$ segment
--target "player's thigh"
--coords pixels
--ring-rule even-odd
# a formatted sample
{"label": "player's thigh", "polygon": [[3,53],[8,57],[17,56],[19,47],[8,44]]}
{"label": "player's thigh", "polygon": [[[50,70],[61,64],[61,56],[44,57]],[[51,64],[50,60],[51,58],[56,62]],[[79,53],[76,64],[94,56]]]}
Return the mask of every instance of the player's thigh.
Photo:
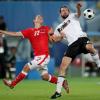
{"label": "player's thigh", "polygon": [[40,72],[41,76],[48,75],[48,67],[47,66],[50,60],[50,56],[48,56],[40,65],[40,66],[37,70]]}
{"label": "player's thigh", "polygon": [[69,58],[75,59],[74,58],[81,53],[81,50],[79,42],[74,42],[76,43],[71,44],[66,51],[64,55],[66,58],[66,60]]}
{"label": "player's thigh", "polygon": [[42,76],[43,75],[46,73],[48,73],[48,67],[47,66],[50,60],[50,56],[49,56],[40,64],[40,68],[39,66],[38,70]]}
{"label": "player's thigh", "polygon": [[38,62],[34,59],[32,60],[29,62],[28,61],[28,65],[30,69],[31,70],[36,69],[40,66],[36,63]]}
{"label": "player's thigh", "polygon": [[45,56],[43,59],[42,57],[42,61],[40,61],[39,65],[43,68],[48,65],[48,64],[50,60],[50,56],[48,55],[49,56]]}
{"label": "player's thigh", "polygon": [[60,69],[64,69],[62,70],[66,69],[67,69],[67,68],[71,62],[72,60],[72,58],[70,57],[64,56],[61,63]]}
{"label": "player's thigh", "polygon": [[40,75],[43,76],[47,74],[48,74],[48,69],[47,65],[45,66],[40,67],[36,70],[39,71]]}
{"label": "player's thigh", "polygon": [[35,56],[33,60],[28,63],[29,66],[31,70],[34,69],[36,69],[40,72],[41,76],[47,73],[48,73],[48,69],[47,66],[50,60],[50,56],[48,55],[49,56],[45,55],[40,55],[42,56]]}
{"label": "player's thigh", "polygon": [[28,64],[31,70],[32,69],[36,69],[43,66],[44,61],[43,61],[45,57],[45,55],[40,55],[42,56],[35,56],[33,60],[31,60]]}

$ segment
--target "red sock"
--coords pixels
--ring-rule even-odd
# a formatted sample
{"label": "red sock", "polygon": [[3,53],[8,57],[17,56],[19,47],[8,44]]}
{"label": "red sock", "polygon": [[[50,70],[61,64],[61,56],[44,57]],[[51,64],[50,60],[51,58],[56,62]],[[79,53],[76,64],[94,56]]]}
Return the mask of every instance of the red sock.
{"label": "red sock", "polygon": [[55,84],[57,84],[57,77],[55,76],[49,75],[50,79],[49,77],[49,82]]}
{"label": "red sock", "polygon": [[[50,83],[57,84],[57,82],[58,78],[55,76],[49,75],[50,79],[49,80]],[[62,85],[63,87],[64,83],[64,81]]]}
{"label": "red sock", "polygon": [[21,72],[22,73],[18,73],[20,74],[12,81],[11,86],[14,86],[24,79],[27,75],[27,73]]}

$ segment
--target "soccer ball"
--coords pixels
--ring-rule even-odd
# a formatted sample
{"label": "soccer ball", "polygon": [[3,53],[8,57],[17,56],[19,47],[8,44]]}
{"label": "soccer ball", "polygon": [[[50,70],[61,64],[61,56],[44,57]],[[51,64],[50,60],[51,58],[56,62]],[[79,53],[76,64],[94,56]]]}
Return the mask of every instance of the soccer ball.
{"label": "soccer ball", "polygon": [[83,14],[85,18],[89,20],[94,18],[95,17],[95,13],[93,9],[87,9],[85,10],[84,10]]}

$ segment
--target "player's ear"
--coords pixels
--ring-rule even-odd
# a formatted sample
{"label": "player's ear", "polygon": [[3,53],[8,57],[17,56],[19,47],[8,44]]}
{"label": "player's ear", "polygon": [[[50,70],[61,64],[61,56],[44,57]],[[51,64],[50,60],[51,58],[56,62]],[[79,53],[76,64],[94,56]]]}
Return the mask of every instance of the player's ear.
{"label": "player's ear", "polygon": [[67,10],[70,14],[70,9],[68,8],[67,9]]}

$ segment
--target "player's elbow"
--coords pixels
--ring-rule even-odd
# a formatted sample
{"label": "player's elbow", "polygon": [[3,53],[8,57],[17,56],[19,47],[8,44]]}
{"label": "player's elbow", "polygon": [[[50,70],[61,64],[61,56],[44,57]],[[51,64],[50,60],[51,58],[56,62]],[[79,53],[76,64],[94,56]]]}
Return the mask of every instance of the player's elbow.
{"label": "player's elbow", "polygon": [[78,16],[79,18],[81,15],[81,13],[79,13]]}
{"label": "player's elbow", "polygon": [[57,42],[59,40],[57,38],[52,36],[52,37],[49,38],[49,41],[52,42]]}
{"label": "player's elbow", "polygon": [[79,11],[77,14],[78,19],[81,15],[81,12]]}

